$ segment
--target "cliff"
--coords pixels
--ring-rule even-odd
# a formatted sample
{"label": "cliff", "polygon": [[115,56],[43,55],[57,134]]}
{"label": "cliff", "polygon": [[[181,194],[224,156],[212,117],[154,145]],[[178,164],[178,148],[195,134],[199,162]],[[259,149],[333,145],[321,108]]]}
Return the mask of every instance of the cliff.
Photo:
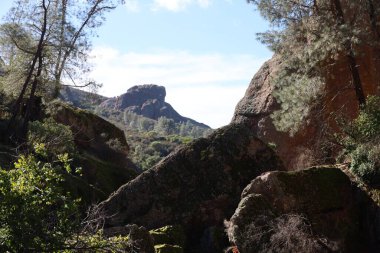
{"label": "cliff", "polygon": [[[288,133],[278,131],[275,127],[271,117],[271,113],[280,108],[273,96],[274,87],[271,84],[271,79],[279,68],[281,63],[275,55],[274,57],[265,63],[258,72],[254,75],[244,96],[236,107],[232,122],[237,123],[245,124],[261,139],[267,143],[274,143],[278,154],[284,162],[286,166],[289,170],[303,168],[314,165],[333,161],[334,157],[337,153],[336,149],[331,147],[330,139],[334,133],[339,131],[336,121],[337,118],[345,118],[350,120],[356,117],[358,113],[358,103],[356,98],[354,89],[351,83],[351,73],[345,57],[342,57],[328,67],[325,76],[326,83],[324,93],[321,99],[313,109],[308,118],[303,125],[295,135],[290,137]],[[365,96],[370,95],[379,94],[380,80],[380,47],[363,47],[358,50],[357,61]]]}

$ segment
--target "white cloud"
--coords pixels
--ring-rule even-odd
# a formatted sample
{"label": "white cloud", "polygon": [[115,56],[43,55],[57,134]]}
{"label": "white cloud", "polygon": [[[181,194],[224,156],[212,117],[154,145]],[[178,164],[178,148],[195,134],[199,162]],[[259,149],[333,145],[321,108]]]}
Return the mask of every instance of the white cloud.
{"label": "white cloud", "polygon": [[153,0],[152,10],[156,10],[165,9],[171,11],[177,12],[185,9],[191,5],[195,4],[201,7],[202,8],[206,8],[211,5],[211,0]]}
{"label": "white cloud", "polygon": [[167,101],[182,115],[210,125],[215,128],[229,123],[237,102],[242,98],[250,80],[265,59],[258,59],[253,56],[248,55],[192,54],[185,51],[169,51],[149,53],[122,53],[114,49],[105,47],[94,48],[92,55],[96,56],[92,61],[94,69],[91,75],[95,80],[104,84],[100,93],[106,96],[116,96],[125,93],[131,86],[143,84],[156,84],[165,86],[167,91]]}
{"label": "white cloud", "polygon": [[131,12],[139,12],[140,8],[138,0],[125,0],[124,4],[127,10]]}

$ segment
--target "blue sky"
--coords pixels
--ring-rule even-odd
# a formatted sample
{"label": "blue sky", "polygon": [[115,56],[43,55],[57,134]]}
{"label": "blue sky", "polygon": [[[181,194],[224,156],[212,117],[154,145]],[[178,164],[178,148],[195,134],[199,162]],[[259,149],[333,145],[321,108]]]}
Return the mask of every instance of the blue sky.
{"label": "blue sky", "polygon": [[[107,21],[98,31],[98,37],[93,39],[93,50],[91,54],[91,61],[93,65],[93,70],[90,75],[97,81],[104,84],[99,93],[106,96],[117,96],[127,91],[131,86],[142,84],[156,84],[165,86],[167,91],[167,101],[181,114],[209,125],[214,128],[228,124],[232,117],[235,106],[242,97],[252,77],[265,60],[269,59],[273,54],[256,40],[255,33],[267,30],[267,24],[254,9],[253,5],[248,5],[245,0],[126,0],[126,3],[106,15]],[[0,0],[0,16],[4,15],[11,4],[12,0]]]}

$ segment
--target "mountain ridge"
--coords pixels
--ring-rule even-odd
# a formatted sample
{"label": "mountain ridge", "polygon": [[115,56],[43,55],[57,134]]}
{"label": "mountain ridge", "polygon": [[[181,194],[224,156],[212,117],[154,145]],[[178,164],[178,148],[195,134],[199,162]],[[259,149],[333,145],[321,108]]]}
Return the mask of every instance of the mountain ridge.
{"label": "mountain ridge", "polygon": [[117,96],[109,98],[101,95],[72,88],[67,87],[61,91],[59,98],[64,101],[71,103],[76,106],[83,109],[116,111],[133,113],[150,119],[157,120],[161,117],[171,119],[176,123],[184,123],[189,122],[194,125],[203,128],[210,129],[212,128],[205,124],[179,114],[170,104],[165,101],[166,93],[165,87],[154,84],[144,84],[142,85],[136,85],[128,89],[127,92]]}

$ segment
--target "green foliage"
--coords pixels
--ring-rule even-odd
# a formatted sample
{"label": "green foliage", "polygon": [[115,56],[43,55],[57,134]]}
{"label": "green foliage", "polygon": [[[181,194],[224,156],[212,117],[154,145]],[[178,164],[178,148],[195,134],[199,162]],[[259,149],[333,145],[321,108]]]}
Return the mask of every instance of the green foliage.
{"label": "green foliage", "polygon": [[8,170],[0,169],[0,197],[1,201],[0,210],[0,224],[2,224],[0,231],[0,251],[19,252],[27,252],[34,251],[38,252],[49,251],[53,249],[62,248],[67,238],[78,228],[77,217],[78,200],[72,199],[69,193],[64,191],[61,186],[63,181],[62,171],[63,169],[60,165],[40,162],[33,156],[21,156],[15,164],[15,168]]}
{"label": "green foliage", "polygon": [[42,122],[38,121],[30,122],[29,124],[28,139],[28,145],[32,147],[37,151],[41,150],[41,144],[46,151],[47,151],[46,156],[54,157],[60,154],[68,153],[72,155],[75,151],[74,138],[69,126],[66,126],[56,122],[52,118],[48,118]]}
{"label": "green foliage", "polygon": [[367,142],[377,140],[378,136],[380,136],[380,96],[368,96],[366,106],[361,109],[358,117],[354,121],[349,132],[350,136],[357,142]]}
{"label": "green foliage", "polygon": [[195,138],[204,137],[211,133],[211,129],[198,126],[195,125],[189,121],[186,122],[176,123],[171,119],[165,117],[161,117],[156,120],[150,119],[132,112],[127,111],[121,112],[114,110],[110,110],[106,108],[100,108],[98,107],[95,111],[95,113],[106,118],[117,125],[123,129],[136,131],[141,132],[149,132],[153,131],[163,136],[174,135],[179,135],[185,137],[190,137]]}
{"label": "green foliage", "polygon": [[172,152],[177,147],[182,144],[186,144],[194,139],[190,137],[184,137],[177,135],[172,135],[166,136],[153,131],[145,132],[147,133],[128,130],[126,132],[126,139],[130,146],[130,152],[129,156],[136,165],[143,170],[146,170],[150,168]]}
{"label": "green foliage", "polygon": [[273,79],[274,84],[278,86],[273,95],[281,105],[281,110],[275,111],[271,116],[277,129],[284,132],[288,131],[291,136],[295,134],[298,131],[309,115],[313,102],[316,101],[322,90],[322,80],[318,77],[311,78],[301,74],[288,75],[287,71],[283,71]]}
{"label": "green foliage", "polygon": [[72,249],[66,249],[59,252],[65,253],[82,252],[89,253],[93,252],[104,253],[133,252],[134,246],[127,236],[121,236],[105,237],[101,229],[94,234],[83,233],[70,240],[66,241],[68,245],[74,245]]}
{"label": "green foliage", "polygon": [[365,145],[358,145],[350,154],[351,160],[352,158],[351,165],[351,171],[363,181],[368,184],[372,185],[376,185],[380,184],[380,145],[369,144]]}
{"label": "green foliage", "polygon": [[[136,165],[143,170],[149,169],[160,161],[164,157],[174,150],[177,146],[191,142],[195,138],[204,137],[211,133],[211,129],[201,127],[193,124],[189,121],[180,123],[176,123],[171,119],[161,117],[157,120],[147,118],[128,111],[121,112],[98,107],[94,112],[104,117],[126,132],[126,140],[130,147],[130,152],[129,156]],[[114,146],[113,141],[109,145]]]}
{"label": "green foliage", "polygon": [[367,99],[367,103],[365,107],[361,109],[358,117],[349,124],[344,121],[342,128],[344,132],[344,136],[338,136],[338,138],[344,147],[344,152],[351,160],[351,171],[363,181],[371,185],[376,185],[380,184],[380,138],[379,140],[380,132],[380,96],[369,96]]}
{"label": "green foliage", "polygon": [[[0,80],[5,90],[20,93],[20,86],[28,86],[36,80],[38,84],[37,90],[40,94],[49,97],[58,95],[59,89],[63,83],[69,84],[74,86],[81,85],[97,87],[96,83],[88,78],[89,69],[88,56],[91,49],[90,37],[95,35],[95,29],[102,25],[105,19],[104,14],[116,7],[117,3],[123,1],[113,0],[75,1],[71,0],[59,1],[41,1],[24,0],[16,1],[5,17],[4,22],[0,27],[0,56],[3,60],[6,67],[6,75]],[[38,64],[34,63],[37,56],[41,60]]]}

